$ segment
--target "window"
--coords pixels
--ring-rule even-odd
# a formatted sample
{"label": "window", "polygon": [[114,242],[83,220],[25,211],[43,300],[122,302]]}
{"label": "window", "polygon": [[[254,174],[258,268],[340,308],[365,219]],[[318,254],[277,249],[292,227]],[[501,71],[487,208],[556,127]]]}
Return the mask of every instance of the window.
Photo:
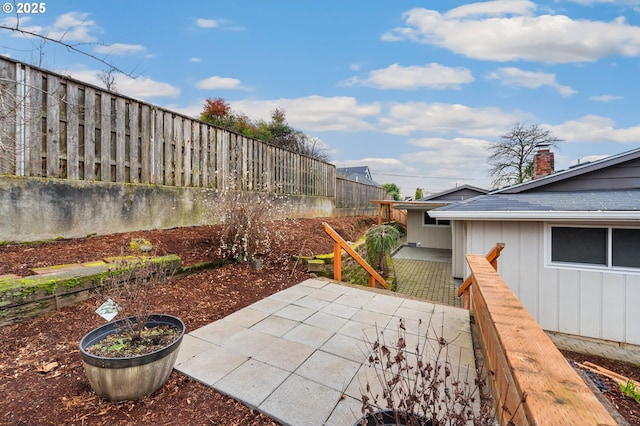
{"label": "window", "polygon": [[423,225],[433,225],[450,226],[450,221],[448,220],[438,220],[434,218],[429,215],[428,211],[424,211],[423,214]]}
{"label": "window", "polygon": [[607,228],[582,228],[560,227],[552,227],[552,262],[582,263],[598,265],[607,265]]}
{"label": "window", "polygon": [[632,229],[619,228],[615,229],[612,229],[612,266],[640,268],[640,229]]}
{"label": "window", "polygon": [[588,265],[596,267],[617,268],[640,268],[640,229],[604,227],[583,227],[551,226],[551,262]]}

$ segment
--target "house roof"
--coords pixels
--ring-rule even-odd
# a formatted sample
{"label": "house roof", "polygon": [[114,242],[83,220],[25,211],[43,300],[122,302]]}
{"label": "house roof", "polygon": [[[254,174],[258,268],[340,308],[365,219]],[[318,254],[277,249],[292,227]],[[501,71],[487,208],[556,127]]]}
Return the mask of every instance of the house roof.
{"label": "house roof", "polygon": [[440,200],[455,201],[467,199],[473,197],[480,195],[486,194],[490,191],[483,189],[466,184],[461,186],[456,187],[434,194],[424,197],[415,201],[431,201]]}
{"label": "house roof", "polygon": [[492,191],[491,194],[504,193],[520,193],[544,187],[562,181],[597,171],[626,162],[640,159],[640,147],[632,150],[604,158],[599,160],[578,165],[565,170],[556,172],[546,176],[519,184]]}
{"label": "house roof", "polygon": [[376,186],[380,186],[377,182],[373,181],[370,171],[368,166],[358,166],[356,167],[350,167],[336,168],[337,174],[342,176],[350,180],[370,185]]}
{"label": "house roof", "polygon": [[636,220],[640,219],[640,188],[629,190],[608,190],[594,191],[526,193],[516,194],[490,194],[439,208],[430,214],[434,217],[440,219],[513,219],[521,220],[558,219],[601,219]]}
{"label": "house roof", "polygon": [[461,186],[456,187],[413,201],[394,205],[394,208],[410,210],[420,210],[431,209],[447,205],[455,202],[472,198],[488,193],[488,191],[484,189],[465,184]]}
{"label": "house roof", "polygon": [[[490,192],[489,194],[458,202],[439,208],[429,214],[438,219],[493,220],[602,220],[635,221],[640,220],[640,158],[640,148],[575,167],[535,180]],[[585,182],[589,182],[593,189],[585,189]],[[567,189],[574,187],[582,190]]]}

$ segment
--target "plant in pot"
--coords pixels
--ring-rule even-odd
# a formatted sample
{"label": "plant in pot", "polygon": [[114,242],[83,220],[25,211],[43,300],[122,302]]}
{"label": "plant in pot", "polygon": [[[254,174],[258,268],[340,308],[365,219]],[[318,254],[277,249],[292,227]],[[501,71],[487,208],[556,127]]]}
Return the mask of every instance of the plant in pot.
{"label": "plant in pot", "polygon": [[468,369],[453,366],[449,360],[449,342],[433,330],[429,330],[430,322],[423,340],[420,335],[408,338],[416,341],[416,345],[408,348],[405,321],[400,318],[397,330],[397,340],[387,343],[383,332],[370,344],[369,367],[374,369],[373,379],[361,390],[362,410],[363,416],[353,426],[394,425],[414,426],[471,425],[494,425],[495,421],[492,398],[483,392],[485,383],[481,373],[469,383]]}
{"label": "plant in pot", "polygon": [[152,259],[144,258],[130,258],[116,263],[106,276],[98,293],[109,299],[96,311],[111,319],[119,312],[124,318],[110,322],[87,333],[80,341],[80,348],[84,369],[91,386],[98,396],[113,401],[134,400],[142,398],[160,388],[168,379],[176,360],[185,329],[184,323],[178,318],[171,315],[152,313],[152,296],[159,285],[167,282],[179,263],[177,256],[168,256],[161,258]]}

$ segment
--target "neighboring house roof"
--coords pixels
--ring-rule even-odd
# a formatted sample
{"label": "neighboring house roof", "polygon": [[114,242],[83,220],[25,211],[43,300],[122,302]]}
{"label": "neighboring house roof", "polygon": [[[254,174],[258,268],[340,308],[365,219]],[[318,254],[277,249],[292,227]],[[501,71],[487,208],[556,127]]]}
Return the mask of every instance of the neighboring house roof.
{"label": "neighboring house roof", "polygon": [[446,190],[439,193],[433,194],[411,202],[396,204],[394,208],[410,210],[419,210],[430,209],[443,206],[463,200],[466,200],[481,195],[488,194],[487,190],[469,185],[464,185]]}
{"label": "neighboring house roof", "polygon": [[558,172],[532,181],[493,191],[486,195],[448,205],[429,213],[437,219],[495,220],[563,220],[572,219],[595,220],[640,220],[640,148]]}
{"label": "neighboring house roof", "polygon": [[424,197],[415,201],[458,201],[463,200],[485,194],[486,194],[490,191],[484,189],[465,184],[461,186],[456,187],[434,194]]}
{"label": "neighboring house roof", "polygon": [[352,167],[336,168],[337,174],[346,178],[347,179],[361,183],[367,184],[380,187],[381,185],[374,181],[373,180],[368,166],[359,166],[357,167]]}

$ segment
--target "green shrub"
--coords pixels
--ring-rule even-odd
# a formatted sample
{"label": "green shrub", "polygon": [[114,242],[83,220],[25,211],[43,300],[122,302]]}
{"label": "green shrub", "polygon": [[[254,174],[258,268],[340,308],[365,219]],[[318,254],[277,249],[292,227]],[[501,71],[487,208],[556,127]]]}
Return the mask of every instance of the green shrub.
{"label": "green shrub", "polygon": [[388,277],[389,271],[387,262],[387,258],[390,254],[391,250],[397,246],[400,238],[400,234],[394,226],[390,225],[378,225],[369,229],[365,236],[367,248],[367,252],[368,260],[377,271],[384,277]]}

